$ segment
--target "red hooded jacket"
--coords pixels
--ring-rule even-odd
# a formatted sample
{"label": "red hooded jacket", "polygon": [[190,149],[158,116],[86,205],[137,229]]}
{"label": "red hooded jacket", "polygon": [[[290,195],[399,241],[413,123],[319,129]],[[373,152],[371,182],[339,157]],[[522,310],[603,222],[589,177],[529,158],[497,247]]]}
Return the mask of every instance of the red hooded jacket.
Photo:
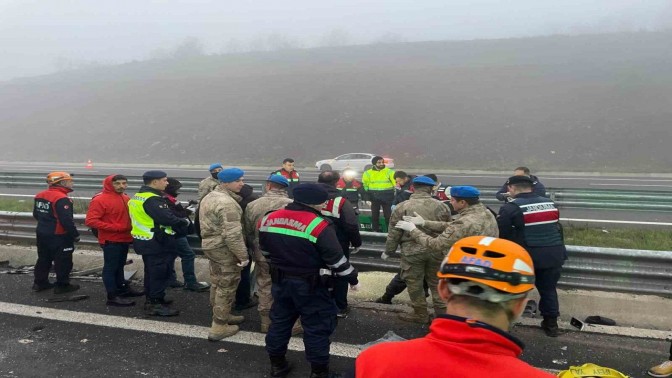
{"label": "red hooded jacket", "polygon": [[91,201],[86,215],[85,224],[98,230],[98,239],[100,244],[105,244],[106,241],[115,242],[126,242],[131,243],[133,239],[130,232],[132,228],[127,204],[130,198],[125,194],[116,193],[111,181],[115,175],[110,175],[103,180],[103,191],[94,195]]}

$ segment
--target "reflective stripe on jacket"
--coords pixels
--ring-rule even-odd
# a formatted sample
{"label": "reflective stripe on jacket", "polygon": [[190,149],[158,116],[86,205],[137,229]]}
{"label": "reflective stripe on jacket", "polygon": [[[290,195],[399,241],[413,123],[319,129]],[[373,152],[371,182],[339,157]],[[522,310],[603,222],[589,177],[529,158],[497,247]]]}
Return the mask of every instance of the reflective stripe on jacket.
{"label": "reflective stripe on jacket", "polygon": [[[144,208],[144,204],[147,199],[159,195],[149,192],[141,192],[136,194],[128,201],[129,213],[131,218],[132,226],[131,234],[135,239],[146,240],[151,240],[154,236],[154,232],[155,224],[154,219],[147,214]],[[164,230],[166,234],[174,235],[175,233],[170,226],[159,226]]]}

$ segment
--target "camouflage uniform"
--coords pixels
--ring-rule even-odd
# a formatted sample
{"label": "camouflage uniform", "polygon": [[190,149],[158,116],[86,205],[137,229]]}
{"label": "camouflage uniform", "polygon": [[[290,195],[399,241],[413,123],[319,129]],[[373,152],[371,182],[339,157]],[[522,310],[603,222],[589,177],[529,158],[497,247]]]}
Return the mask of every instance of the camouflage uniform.
{"label": "camouflage uniform", "polygon": [[[435,199],[428,193],[421,191],[415,191],[409,199],[397,205],[390,219],[390,226],[386,242],[385,253],[390,254],[396,252],[397,246],[401,245],[401,279],[406,282],[414,311],[419,314],[427,314],[427,306],[423,286],[425,279],[431,291],[435,310],[445,314],[446,305],[439,296],[437,290],[438,280],[436,273],[443,257],[442,253],[430,250],[415,241],[408,233],[393,226],[402,219],[404,215],[412,215],[416,212],[428,221],[446,222],[451,220],[450,210],[447,206]],[[431,236],[436,236],[440,233],[426,230]]]}
{"label": "camouflage uniform", "polygon": [[219,181],[211,176],[204,179],[199,183],[198,190],[198,196],[200,202],[206,195],[212,191],[219,185]]}
{"label": "camouflage uniform", "polygon": [[210,272],[212,285],[211,290],[211,303],[213,307],[213,321],[225,322],[229,321],[231,308],[240,279],[242,267],[235,265],[249,259],[247,248],[245,244],[242,229],[242,210],[238,203],[242,198],[236,194],[219,186],[203,198],[199,208],[203,251],[210,261]]}
{"label": "camouflage uniform", "polygon": [[262,197],[250,203],[246,208],[244,214],[244,232],[248,241],[250,241],[254,252],[253,259],[256,265],[255,267],[257,288],[257,294],[259,298],[258,310],[261,315],[268,315],[273,301],[271,294],[271,281],[269,265],[266,259],[262,254],[259,248],[259,234],[257,225],[263,216],[269,212],[283,208],[293,201],[289,198],[286,190],[271,189],[265,193]]}
{"label": "camouflage uniform", "polygon": [[423,233],[420,229],[413,230],[410,234],[414,241],[431,250],[439,252],[445,256],[454,242],[468,236],[483,236],[498,237],[499,233],[498,226],[495,216],[481,203],[477,203],[459,211],[459,218],[453,221],[449,222],[426,221],[422,228],[430,231],[442,233],[436,237]]}

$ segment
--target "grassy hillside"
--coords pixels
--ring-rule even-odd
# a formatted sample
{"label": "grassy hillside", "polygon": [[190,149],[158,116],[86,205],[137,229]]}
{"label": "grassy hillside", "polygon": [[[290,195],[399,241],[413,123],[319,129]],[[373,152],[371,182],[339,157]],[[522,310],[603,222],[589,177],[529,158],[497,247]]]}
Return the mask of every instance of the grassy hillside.
{"label": "grassy hillside", "polygon": [[431,42],[317,49],[202,57],[178,61],[147,61],[0,83],[0,160],[82,160],[132,162],[140,161],[206,163],[217,159],[229,163],[274,163],[288,155],[300,161],[299,166],[346,152],[367,151],[393,156],[399,165],[506,169],[523,163],[537,170],[672,171],[672,149],[668,148],[672,127],[672,32],[456,42]]}

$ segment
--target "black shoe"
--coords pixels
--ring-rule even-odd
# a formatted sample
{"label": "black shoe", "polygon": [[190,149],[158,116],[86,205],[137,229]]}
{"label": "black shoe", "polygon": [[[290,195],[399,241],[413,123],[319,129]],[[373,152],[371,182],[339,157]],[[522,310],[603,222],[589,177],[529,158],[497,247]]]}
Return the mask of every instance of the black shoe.
{"label": "black shoe", "polygon": [[34,283],[32,287],[32,290],[36,292],[39,292],[51,289],[55,286],[53,283],[49,283],[41,285]]}
{"label": "black shoe", "polygon": [[284,356],[282,357],[271,357],[271,371],[270,376],[274,378],[283,378],[287,376],[292,369],[291,365],[287,361]]}
{"label": "black shoe", "polygon": [[542,320],[541,325],[542,330],[544,331],[547,336],[552,337],[558,337],[559,335],[559,328],[557,322],[557,318],[553,317],[544,317],[544,320]]}
{"label": "black shoe", "polygon": [[234,307],[235,312],[236,311],[242,311],[250,308],[255,307],[258,305],[258,301],[257,297],[253,296],[252,296],[249,301],[245,304],[241,305],[236,304]]}
{"label": "black shoe", "polygon": [[311,369],[311,373],[310,378],[341,378],[342,376],[341,374],[337,373],[331,373],[330,374],[328,365],[323,366],[319,366],[313,365]]}
{"label": "black shoe", "polygon": [[145,295],[144,289],[143,291],[137,291],[132,288],[133,287],[127,286],[125,286],[120,289],[118,289],[118,296],[123,298],[134,297],[139,297]]}
{"label": "black shoe", "polygon": [[172,309],[161,303],[147,302],[144,308],[145,314],[151,316],[159,316],[164,317],[175,316],[179,315],[179,310]]}
{"label": "black shoe", "polygon": [[56,285],[54,288],[54,294],[62,294],[76,291],[80,289],[80,285],[74,284],[68,284],[66,285]]}
{"label": "black shoe", "polygon": [[350,311],[350,307],[349,306],[344,309],[339,309],[338,314],[337,312],[337,317],[342,319],[346,319],[347,318]]}
{"label": "black shoe", "polygon": [[184,285],[184,290],[192,291],[197,292],[202,292],[209,291],[211,285],[198,282],[194,282],[196,283],[188,283]]}
{"label": "black shoe", "polygon": [[374,302],[376,303],[385,304],[392,304],[392,297],[388,297],[387,295],[383,295],[375,300]]}
{"label": "black shoe", "polygon": [[107,306],[122,307],[128,307],[133,306],[135,305],[135,301],[126,300],[119,297],[114,297],[112,298],[108,298],[106,304]]}
{"label": "black shoe", "polygon": [[180,288],[184,287],[184,283],[181,282],[176,280],[177,281],[174,281],[170,282],[168,286],[171,288]]}

